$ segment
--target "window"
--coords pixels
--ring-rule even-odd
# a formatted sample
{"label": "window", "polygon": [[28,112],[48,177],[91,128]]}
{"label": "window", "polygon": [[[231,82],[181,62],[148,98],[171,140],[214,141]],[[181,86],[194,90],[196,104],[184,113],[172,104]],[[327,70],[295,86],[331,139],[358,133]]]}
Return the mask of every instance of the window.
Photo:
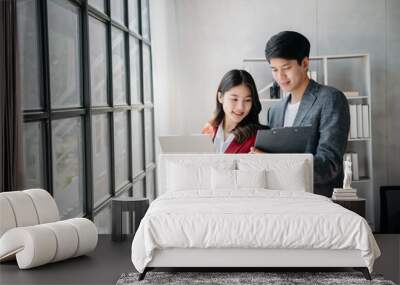
{"label": "window", "polygon": [[50,89],[52,108],[56,108],[77,107],[82,105],[81,94],[81,41],[80,34],[81,24],[79,7],[62,0],[51,0],[47,2],[48,4],[48,20],[50,76]]}
{"label": "window", "polygon": [[38,12],[37,1],[31,0],[27,1],[17,1],[18,19],[17,17],[18,25],[18,38],[20,53],[19,64],[21,87],[20,85],[24,109],[42,109],[43,105],[42,97],[40,95],[41,91],[40,79],[41,81],[40,75],[42,72],[40,64],[41,57],[39,52],[38,23]]}
{"label": "window", "polygon": [[108,199],[111,195],[111,178],[110,147],[110,137],[109,118],[107,113],[103,114],[95,115],[92,118],[92,131],[93,169],[93,196],[94,207],[98,205],[102,202]]}
{"label": "window", "polygon": [[141,12],[142,18],[141,16],[142,31],[142,35],[145,39],[150,40],[150,26],[149,19],[150,21],[149,14],[149,0],[141,0]]}
{"label": "window", "polygon": [[54,190],[53,194],[60,211],[61,218],[69,218],[79,216],[84,216],[85,212],[84,205],[84,197],[83,193],[84,189],[83,180],[83,148],[82,121],[80,117],[75,118],[53,120],[52,125],[53,172],[54,176]]}
{"label": "window", "polygon": [[150,47],[147,45],[143,45],[143,89],[144,101],[147,102],[152,102],[152,87],[151,89],[152,83],[151,68]]}
{"label": "window", "polygon": [[127,112],[114,112],[114,145],[115,171],[115,185],[117,189],[126,184],[129,180],[129,158],[130,156],[128,146],[129,141],[128,138],[128,127]]}
{"label": "window", "polygon": [[154,150],[154,141],[153,124],[152,126],[153,120],[153,110],[149,108],[146,108],[145,113],[145,121],[151,123],[145,125],[145,144],[146,142],[145,154],[146,162],[153,162],[155,161]]}
{"label": "window", "polygon": [[[88,9],[84,9],[85,1],[61,0],[17,0],[18,36],[20,46],[19,61],[24,113],[24,141],[25,187],[43,187],[53,195],[63,218],[84,216],[94,220],[100,232],[107,233],[111,230],[110,199],[116,196],[155,197],[155,171],[151,52],[148,1],[134,0],[88,0]],[[132,216],[126,216],[126,225],[132,224]]]}
{"label": "window", "polygon": [[114,105],[121,105],[127,103],[127,99],[126,95],[127,91],[126,84],[126,68],[125,45],[125,40],[124,33],[120,30],[116,28],[112,28],[112,65],[113,89]]}
{"label": "window", "polygon": [[43,174],[44,170],[43,157],[43,150],[44,142],[42,138],[43,132],[42,124],[39,120],[39,122],[27,122],[24,126],[23,134],[24,154],[24,158],[26,174],[25,179],[25,184],[27,188],[44,188],[44,181]]}
{"label": "window", "polygon": [[108,74],[107,67],[107,41],[106,24],[92,17],[89,17],[89,21],[90,53],[90,68],[91,90],[91,96],[92,106],[107,106],[107,93],[108,89],[107,74]]}
{"label": "window", "polygon": [[138,1],[128,1],[129,23],[129,29],[135,32],[135,33],[139,33],[139,12]]}
{"label": "window", "polygon": [[144,115],[142,110],[132,110],[132,128],[133,156],[133,175],[134,177],[138,175],[145,170],[144,151],[143,153],[144,145],[144,131],[143,129]]}
{"label": "window", "polygon": [[124,5],[124,1],[122,0],[112,0],[110,1],[111,7],[111,16],[113,20],[117,21],[121,24],[124,24],[124,12],[125,14]]}
{"label": "window", "polygon": [[88,3],[90,5],[94,7],[100,11],[104,13],[105,11],[105,0],[89,0]]}
{"label": "window", "polygon": [[130,82],[131,102],[134,104],[138,104],[142,103],[141,95],[141,91],[140,68],[140,45],[139,40],[135,38],[131,35],[129,38],[130,49],[129,54],[130,52]]}

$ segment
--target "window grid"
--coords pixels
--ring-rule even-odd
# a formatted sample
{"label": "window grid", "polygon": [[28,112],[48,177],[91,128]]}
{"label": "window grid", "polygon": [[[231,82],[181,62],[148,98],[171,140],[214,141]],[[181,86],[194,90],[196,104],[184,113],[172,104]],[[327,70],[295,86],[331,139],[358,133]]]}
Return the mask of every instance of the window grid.
{"label": "window grid", "polygon": [[[79,26],[79,47],[81,51],[80,58],[82,106],[76,107],[52,109],[51,104],[50,71],[48,21],[48,3],[55,0],[37,1],[38,9],[38,18],[39,44],[41,48],[39,60],[43,74],[40,84],[43,91],[41,95],[43,104],[43,110],[24,110],[24,122],[38,122],[42,124],[42,142],[44,183],[43,187],[54,195],[54,179],[53,166],[54,162],[53,151],[54,147],[52,139],[53,134],[52,129],[53,120],[60,120],[68,118],[81,118],[82,124],[82,148],[83,152],[82,163],[83,170],[84,208],[85,216],[91,219],[104,208],[109,206],[111,198],[127,192],[131,197],[136,184],[140,183],[147,186],[144,192],[145,197],[153,198],[155,193],[155,164],[153,160],[145,161],[145,150],[150,146],[154,155],[154,144],[149,144],[144,135],[140,138],[142,142],[142,150],[135,150],[142,153],[144,160],[144,170],[133,174],[133,146],[133,137],[139,133],[134,127],[133,112],[143,112],[148,111],[151,115],[151,119],[146,120],[144,115],[141,127],[143,132],[150,127],[152,131],[152,137],[154,141],[154,115],[152,102],[144,102],[143,88],[140,88],[140,102],[133,102],[131,92],[136,92],[131,87],[131,68],[130,39],[132,37],[139,42],[139,83],[143,87],[143,45],[147,45],[150,50],[150,64],[147,68],[151,71],[151,42],[147,39],[142,38],[141,32],[142,28],[142,20],[141,7],[143,0],[137,0],[138,14],[138,31],[130,30],[128,17],[129,13],[128,0],[124,0],[123,24],[113,20],[110,13],[110,0],[105,0],[105,10],[101,11],[89,5],[87,1],[69,0],[63,0],[78,8],[80,21]],[[109,153],[111,196],[95,206],[93,199],[94,195],[93,166],[93,144],[92,129],[93,115],[108,114]],[[89,17],[106,25],[106,38],[107,100],[108,106],[92,106],[91,93],[89,23]],[[128,182],[116,190],[115,183],[115,137],[114,120],[115,112],[127,112],[128,163]],[[127,106],[114,106],[113,85],[114,81],[112,69],[112,29],[116,29],[123,33],[125,54],[125,85]],[[151,99],[153,90],[151,77]],[[147,194],[147,188],[153,190]]]}

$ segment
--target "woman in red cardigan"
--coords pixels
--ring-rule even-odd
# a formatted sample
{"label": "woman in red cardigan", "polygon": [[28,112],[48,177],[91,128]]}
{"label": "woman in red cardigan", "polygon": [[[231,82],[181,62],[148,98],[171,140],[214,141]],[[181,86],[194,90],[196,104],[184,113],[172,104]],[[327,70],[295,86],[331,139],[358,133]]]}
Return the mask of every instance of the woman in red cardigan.
{"label": "woman in red cardigan", "polygon": [[259,124],[259,114],[261,110],[261,105],[254,80],[250,74],[244,70],[232,70],[224,75],[219,85],[216,96],[216,108],[213,119],[204,126],[202,130],[202,134],[208,134],[212,137],[218,153],[249,153],[251,148],[255,143],[256,133],[258,129],[264,129],[268,127]]}

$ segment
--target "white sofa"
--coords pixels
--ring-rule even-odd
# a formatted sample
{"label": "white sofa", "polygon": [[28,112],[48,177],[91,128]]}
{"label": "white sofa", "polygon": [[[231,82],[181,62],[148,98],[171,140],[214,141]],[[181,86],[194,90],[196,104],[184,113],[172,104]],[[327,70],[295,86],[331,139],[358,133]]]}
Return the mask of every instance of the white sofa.
{"label": "white sofa", "polygon": [[40,189],[28,189],[30,190],[5,192],[0,193],[0,262],[16,259],[20,269],[27,269],[77,256],[83,255],[95,249],[97,244],[98,236],[97,230],[94,224],[90,220],[83,218],[75,218],[67,220],[59,221],[59,212],[55,201],[47,191]]}

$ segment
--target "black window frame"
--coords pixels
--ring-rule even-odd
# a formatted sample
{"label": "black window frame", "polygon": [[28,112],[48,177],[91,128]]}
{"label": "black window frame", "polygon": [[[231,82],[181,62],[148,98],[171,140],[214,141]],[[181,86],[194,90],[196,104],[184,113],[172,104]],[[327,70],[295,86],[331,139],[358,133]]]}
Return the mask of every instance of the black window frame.
{"label": "black window frame", "polygon": [[[143,73],[143,45],[149,46],[150,56],[150,67],[151,97],[153,101],[152,54],[150,40],[142,37],[142,0],[137,0],[139,33],[129,29],[129,20],[128,1],[134,0],[124,0],[124,25],[111,19],[110,0],[105,0],[105,13],[89,5],[87,0],[83,1],[77,0],[63,0],[79,7],[80,15],[81,81],[82,107],[51,109],[48,17],[47,8],[49,0],[42,1],[36,0],[38,11],[38,37],[41,68],[42,72],[40,86],[42,92],[40,96],[43,106],[43,110],[23,110],[24,123],[33,122],[41,122],[42,126],[43,174],[44,187],[52,196],[55,192],[54,185],[53,162],[52,121],[66,118],[77,117],[82,117],[83,153],[84,209],[85,217],[92,219],[104,208],[110,205],[111,199],[127,191],[130,196],[141,196],[154,198],[156,194],[156,166],[155,161],[146,161],[146,149],[151,146],[151,152],[155,155],[154,142],[154,107],[153,102],[144,102]],[[111,196],[94,207],[93,158],[92,115],[107,114],[109,130],[110,156],[110,178]],[[89,27],[89,17],[93,17],[106,25],[107,57],[107,96],[108,106],[91,106],[90,46]],[[118,189],[115,188],[115,141],[114,116],[115,112],[127,112],[128,126],[129,177],[127,183]],[[114,106],[113,93],[112,52],[112,27],[124,32],[126,77],[127,105]],[[131,103],[130,61],[130,36],[138,40],[139,44],[140,87],[140,103]],[[144,163],[144,170],[133,175],[133,137],[135,133],[132,122],[132,112],[138,112],[142,119],[142,152]],[[145,140],[145,127],[151,123],[152,132],[152,144]],[[144,193],[134,193],[133,188],[136,183],[141,183],[145,186]],[[145,110],[151,113],[151,122],[146,121]],[[149,193],[147,186],[149,182],[152,186],[154,193]],[[148,0],[144,1],[149,5]]]}

